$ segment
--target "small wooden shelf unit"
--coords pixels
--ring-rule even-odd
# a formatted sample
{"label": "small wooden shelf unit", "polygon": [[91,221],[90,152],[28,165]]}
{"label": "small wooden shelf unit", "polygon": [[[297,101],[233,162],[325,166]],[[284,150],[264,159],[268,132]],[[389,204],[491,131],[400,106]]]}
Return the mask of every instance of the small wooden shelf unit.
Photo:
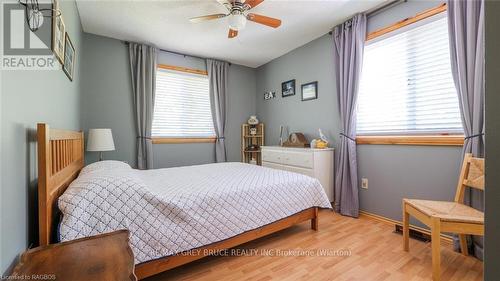
{"label": "small wooden shelf unit", "polygon": [[[261,155],[261,151],[260,147],[264,145],[264,141],[265,137],[264,132],[264,123],[260,123],[256,125],[242,124],[241,131],[241,148],[242,162],[246,163],[250,163],[251,159],[255,159],[257,165],[261,165],[262,163]],[[256,134],[250,134],[250,128],[256,128]],[[255,150],[249,149],[254,145],[257,149]]]}

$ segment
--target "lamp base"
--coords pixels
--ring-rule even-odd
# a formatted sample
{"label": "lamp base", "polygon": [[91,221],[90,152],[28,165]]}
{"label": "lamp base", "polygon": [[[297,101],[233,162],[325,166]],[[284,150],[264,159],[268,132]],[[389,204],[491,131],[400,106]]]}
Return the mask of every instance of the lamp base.
{"label": "lamp base", "polygon": [[103,152],[99,152],[99,160],[97,161],[103,161]]}

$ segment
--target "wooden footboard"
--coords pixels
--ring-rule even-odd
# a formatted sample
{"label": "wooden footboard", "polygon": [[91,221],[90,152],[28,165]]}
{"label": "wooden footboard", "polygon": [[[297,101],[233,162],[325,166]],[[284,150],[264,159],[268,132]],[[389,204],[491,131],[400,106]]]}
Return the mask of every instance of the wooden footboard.
{"label": "wooden footboard", "polygon": [[142,279],[202,258],[209,255],[209,253],[213,253],[231,248],[287,228],[299,223],[309,220],[311,220],[311,228],[318,231],[318,208],[314,207],[300,212],[296,214],[254,230],[249,231],[228,239],[199,248],[188,255],[180,254],[143,263],[136,266],[135,272],[138,279]]}

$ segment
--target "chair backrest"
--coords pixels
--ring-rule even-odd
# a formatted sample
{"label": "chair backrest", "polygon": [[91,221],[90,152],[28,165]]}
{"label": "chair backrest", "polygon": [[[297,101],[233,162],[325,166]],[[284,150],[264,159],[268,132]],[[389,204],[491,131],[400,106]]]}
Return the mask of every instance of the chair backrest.
{"label": "chair backrest", "polygon": [[465,188],[468,187],[475,188],[481,190],[485,190],[484,169],[484,158],[478,158],[472,157],[472,154],[466,154],[463,163],[460,175],[455,198],[455,202],[463,203],[464,199]]}

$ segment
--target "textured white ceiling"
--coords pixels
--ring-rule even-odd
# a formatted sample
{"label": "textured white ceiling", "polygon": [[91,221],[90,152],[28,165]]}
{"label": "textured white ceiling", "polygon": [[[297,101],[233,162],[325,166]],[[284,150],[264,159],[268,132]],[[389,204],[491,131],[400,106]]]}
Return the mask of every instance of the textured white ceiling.
{"label": "textured white ceiling", "polygon": [[248,21],[246,28],[234,39],[227,39],[228,27],[226,18],[195,24],[188,22],[189,18],[202,15],[226,12],[225,8],[214,0],[164,0],[160,1],[146,0],[76,0],[84,31],[122,40],[152,44],[162,49],[186,54],[219,59],[251,67],[257,67],[325,34],[332,28],[357,12],[365,11],[381,4],[385,0],[267,0],[250,11],[283,20],[281,27],[275,29]]}

